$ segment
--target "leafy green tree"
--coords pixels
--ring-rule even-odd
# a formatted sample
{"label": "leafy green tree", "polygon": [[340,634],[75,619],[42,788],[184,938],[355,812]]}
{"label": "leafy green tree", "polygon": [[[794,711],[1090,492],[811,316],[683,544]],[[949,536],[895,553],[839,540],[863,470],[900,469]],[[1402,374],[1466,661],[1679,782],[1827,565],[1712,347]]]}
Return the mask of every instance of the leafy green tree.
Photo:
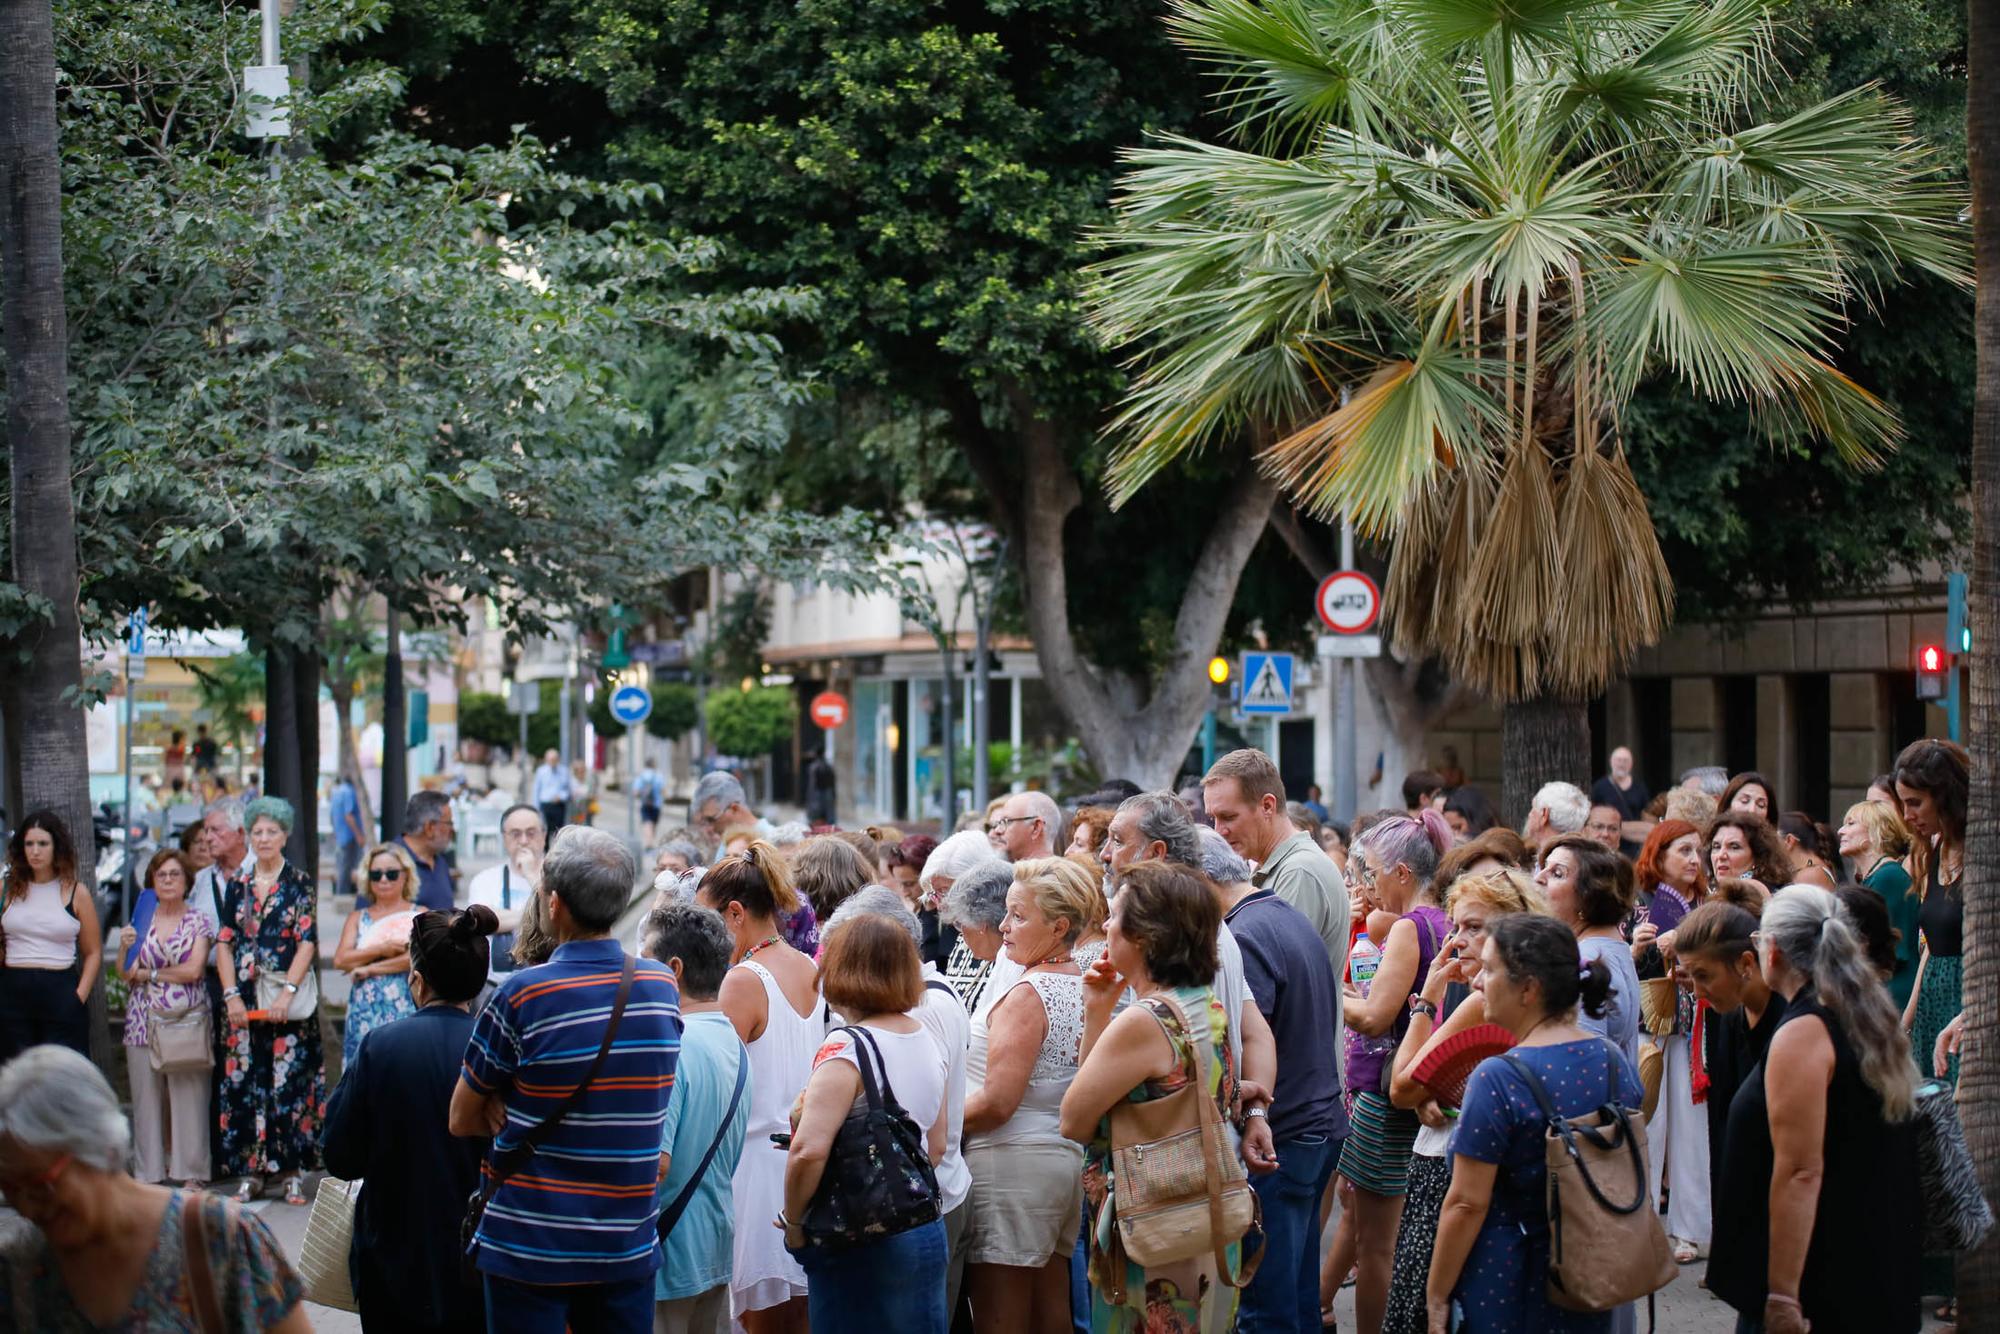
{"label": "leafy green tree", "polygon": [[212,732],[236,751],[235,773],[239,788],[244,778],[249,740],[256,735],[265,698],[266,662],[263,654],[244,651],[205,667],[192,661],[186,664],[195,677],[200,707],[208,713]]}
{"label": "leafy green tree", "polygon": [[698,694],[692,686],[677,682],[658,682],[651,686],[652,709],[645,722],[647,733],[657,739],[672,741],[684,736],[694,728],[699,720]]}
{"label": "leafy green tree", "polygon": [[706,701],[707,739],[718,753],[754,761],[792,738],[797,718],[797,702],[791,691],[782,687],[757,687],[747,690],[712,690]]}
{"label": "leafy green tree", "polygon": [[1223,78],[1236,146],[1172,139],[1138,150],[1120,188],[1117,255],[1102,267],[1101,326],[1139,358],[1109,473],[1114,495],[1130,495],[1183,456],[1252,429],[1272,433],[1262,465],[1309,510],[1393,539],[1385,611],[1406,657],[1442,656],[1454,677],[1506,703],[1504,806],[1517,814],[1540,782],[1586,771],[1585,701],[1670,622],[1674,592],[1651,519],[1628,465],[1624,413],[1641,383],[1664,374],[1701,399],[1750,406],[1772,439],[1787,448],[1831,447],[1849,466],[1874,469],[1901,433],[1896,415],[1833,362],[1850,310],[1910,269],[1963,284],[1962,202],[1890,99],[1865,87],[1768,120],[1754,97],[1772,68],[1773,14],[1756,0],[1556,0],[1524,12],[1445,0],[1212,0],[1176,10],[1175,35]]}
{"label": "leafy green tree", "polygon": [[623,739],[629,729],[611,714],[609,705],[612,686],[601,681],[587,708],[587,715],[591,725],[599,736],[609,740]]}
{"label": "leafy green tree", "polygon": [[458,705],[458,732],[461,737],[490,745],[513,746],[518,738],[518,720],[508,709],[506,697],[486,692],[468,691],[460,695]]}

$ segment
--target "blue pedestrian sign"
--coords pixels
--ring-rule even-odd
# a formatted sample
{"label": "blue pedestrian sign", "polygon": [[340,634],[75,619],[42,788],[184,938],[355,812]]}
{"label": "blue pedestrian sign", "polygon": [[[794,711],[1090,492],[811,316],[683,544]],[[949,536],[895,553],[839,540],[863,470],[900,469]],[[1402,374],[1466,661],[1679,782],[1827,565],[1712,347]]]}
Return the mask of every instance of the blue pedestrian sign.
{"label": "blue pedestrian sign", "polygon": [[1286,715],[1292,712],[1293,685],[1295,678],[1295,657],[1290,653],[1246,652],[1243,656],[1242,694],[1239,703],[1240,711],[1246,715]]}
{"label": "blue pedestrian sign", "polygon": [[614,719],[623,724],[630,726],[644,722],[653,707],[650,693],[640,685],[628,684],[618,687],[613,693],[609,702],[609,711]]}
{"label": "blue pedestrian sign", "polygon": [[148,612],[143,606],[129,614],[128,626],[127,653],[133,657],[144,657],[146,653],[145,636],[148,623]]}

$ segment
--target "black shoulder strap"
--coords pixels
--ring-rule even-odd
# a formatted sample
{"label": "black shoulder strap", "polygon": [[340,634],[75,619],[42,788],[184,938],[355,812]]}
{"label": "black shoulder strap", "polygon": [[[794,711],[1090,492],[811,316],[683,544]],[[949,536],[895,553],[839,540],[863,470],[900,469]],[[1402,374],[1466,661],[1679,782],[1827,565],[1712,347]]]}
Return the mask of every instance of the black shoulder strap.
{"label": "black shoulder strap", "polygon": [[657,1225],[658,1234],[663,1241],[677,1224],[703,1180],[730,1127],[747,1082],[748,1062],[747,1051],[739,1041],[739,1056],[738,1069],[733,1092],[712,1140],[700,1162],[679,1193],[660,1214]]}
{"label": "black shoulder strap", "polygon": [[941,979],[927,979],[925,984],[927,989],[940,991],[956,999],[957,994],[954,988],[947,982]]}
{"label": "black shoulder strap", "polygon": [[524,1167],[529,1159],[579,1101],[598,1073],[613,1044],[634,983],[636,962],[632,956],[625,955],[616,997],[598,1050],[584,1076],[553,1111],[525,1134],[520,1142],[494,1159],[482,1194],[484,1202],[489,1202],[501,1184]]}
{"label": "black shoulder strap", "polygon": [[1528,1086],[1544,1118],[1552,1128],[1566,1127],[1567,1123],[1557,1112],[1545,1086],[1535,1071],[1519,1058],[1517,1054],[1510,1051],[1501,1056],[1520,1076]]}

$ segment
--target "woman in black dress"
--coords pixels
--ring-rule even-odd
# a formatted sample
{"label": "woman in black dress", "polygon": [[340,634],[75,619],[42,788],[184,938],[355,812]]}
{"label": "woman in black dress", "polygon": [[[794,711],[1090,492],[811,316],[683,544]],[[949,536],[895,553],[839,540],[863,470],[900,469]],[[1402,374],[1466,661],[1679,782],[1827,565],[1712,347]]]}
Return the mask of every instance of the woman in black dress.
{"label": "woman in black dress", "polygon": [[1919,1250],[1921,1223],[1914,1115],[1916,1074],[1898,1017],[1850,918],[1832,893],[1815,887],[1793,887],[1775,894],[1764,911],[1756,938],[1762,974],[1787,1007],[1765,1057],[1732,1099],[1708,1285],[1738,1312],[1738,1333],[1817,1334],[1901,1334],[1919,1329]]}

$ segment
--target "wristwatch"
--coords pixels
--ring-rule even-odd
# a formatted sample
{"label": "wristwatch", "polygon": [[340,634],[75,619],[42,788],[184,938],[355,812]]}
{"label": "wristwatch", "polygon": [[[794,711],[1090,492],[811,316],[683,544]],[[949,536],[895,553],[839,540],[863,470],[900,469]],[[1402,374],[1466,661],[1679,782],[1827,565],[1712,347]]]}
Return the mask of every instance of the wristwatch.
{"label": "wristwatch", "polygon": [[299,989],[298,984],[292,982],[288,980],[284,983],[284,987],[287,993],[295,994]]}
{"label": "wristwatch", "polygon": [[1413,993],[1409,997],[1407,1002],[1409,1011],[1412,1015],[1423,1014],[1435,1022],[1438,1012],[1438,1006],[1433,1002],[1425,998],[1420,994]]}

